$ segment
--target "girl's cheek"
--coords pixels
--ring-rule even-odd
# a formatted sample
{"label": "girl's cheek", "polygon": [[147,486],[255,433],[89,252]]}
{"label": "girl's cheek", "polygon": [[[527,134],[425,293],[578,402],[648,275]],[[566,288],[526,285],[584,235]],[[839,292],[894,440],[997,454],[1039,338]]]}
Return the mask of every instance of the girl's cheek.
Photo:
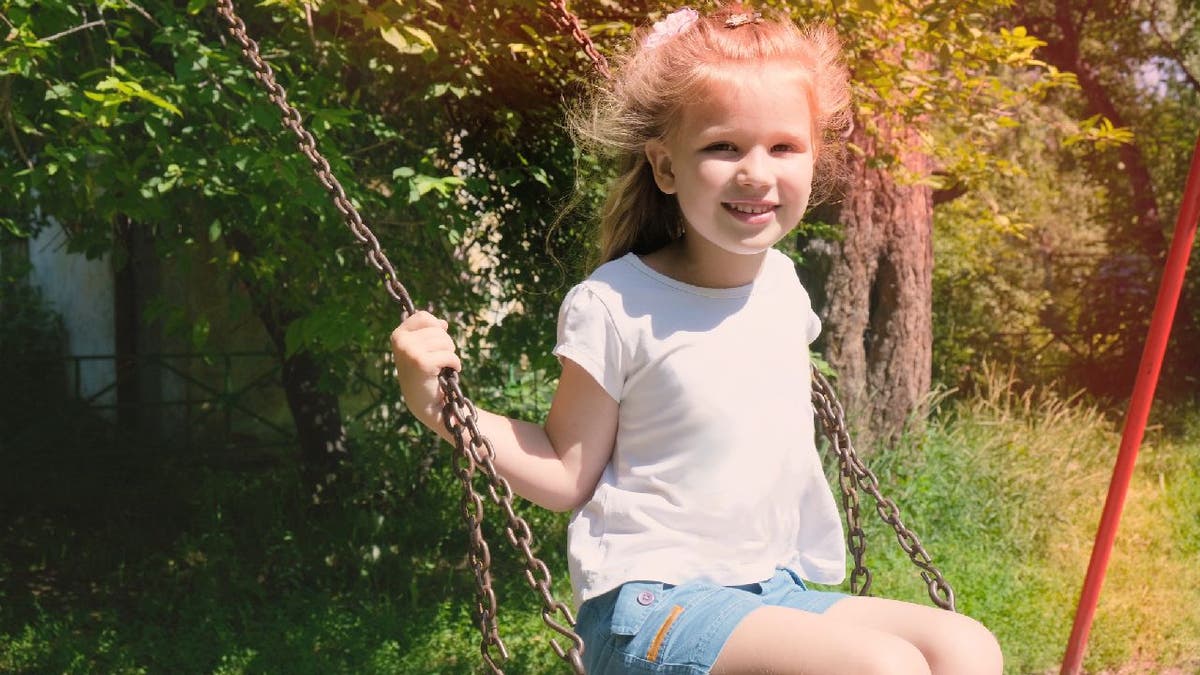
{"label": "girl's cheek", "polygon": [[722,182],[730,179],[734,175],[735,171],[728,167],[732,166],[727,163],[709,163],[700,166],[698,173],[698,177],[705,182]]}

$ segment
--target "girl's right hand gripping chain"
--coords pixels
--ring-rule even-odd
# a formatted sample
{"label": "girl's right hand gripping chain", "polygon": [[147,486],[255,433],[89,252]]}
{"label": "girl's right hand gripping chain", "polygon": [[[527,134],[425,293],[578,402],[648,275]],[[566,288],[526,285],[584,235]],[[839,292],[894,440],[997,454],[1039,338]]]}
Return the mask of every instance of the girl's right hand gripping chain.
{"label": "girl's right hand gripping chain", "polygon": [[457,354],[454,342],[447,331],[448,323],[425,311],[418,311],[408,317],[391,333],[390,340],[399,384],[406,406],[420,421],[440,435],[444,430],[440,421],[443,402],[443,395],[439,387],[438,375],[445,367],[461,371],[461,362]]}

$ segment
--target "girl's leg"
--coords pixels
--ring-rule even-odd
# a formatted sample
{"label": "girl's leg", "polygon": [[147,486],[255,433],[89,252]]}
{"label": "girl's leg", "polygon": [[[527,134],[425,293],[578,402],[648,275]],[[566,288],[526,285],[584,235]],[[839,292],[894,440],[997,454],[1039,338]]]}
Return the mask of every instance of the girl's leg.
{"label": "girl's leg", "polygon": [[950,674],[977,675],[999,675],[1003,669],[1003,659],[1000,647],[994,635],[978,621],[967,616],[928,606],[873,597],[851,596],[836,603],[823,614],[829,619],[894,635],[919,649],[934,675]]}
{"label": "girl's leg", "polygon": [[886,632],[849,623],[820,614],[779,606],[764,606],[753,611],[739,623],[721,651],[711,671],[713,675],[787,674],[828,675],[929,675],[931,671],[920,650],[908,641]]}
{"label": "girl's leg", "polygon": [[822,614],[775,606],[762,607],[749,614],[736,628],[720,653],[712,671],[716,675],[734,675],[744,673],[853,673],[998,675],[1002,670],[1002,657],[994,637],[979,623],[967,617],[942,610],[889,600],[854,596],[843,599]]}

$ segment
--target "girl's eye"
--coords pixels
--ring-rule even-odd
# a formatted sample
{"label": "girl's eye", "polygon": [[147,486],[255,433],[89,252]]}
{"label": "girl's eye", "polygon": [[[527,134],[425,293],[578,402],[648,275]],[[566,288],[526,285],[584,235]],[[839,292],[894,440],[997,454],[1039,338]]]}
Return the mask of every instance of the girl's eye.
{"label": "girl's eye", "polygon": [[732,144],[727,142],[719,142],[711,144],[705,148],[706,151],[715,152],[722,152],[733,151],[737,148]]}
{"label": "girl's eye", "polygon": [[778,144],[772,147],[772,152],[781,153],[799,152],[800,150],[798,146],[790,144]]}

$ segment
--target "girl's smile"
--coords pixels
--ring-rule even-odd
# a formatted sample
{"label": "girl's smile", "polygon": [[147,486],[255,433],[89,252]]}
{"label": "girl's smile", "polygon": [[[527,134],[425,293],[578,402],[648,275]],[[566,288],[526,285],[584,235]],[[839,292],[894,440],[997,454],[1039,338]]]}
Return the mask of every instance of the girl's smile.
{"label": "girl's smile", "polygon": [[777,205],[769,203],[747,202],[734,202],[722,204],[734,217],[748,224],[755,225],[760,225],[768,223],[774,218]]}

